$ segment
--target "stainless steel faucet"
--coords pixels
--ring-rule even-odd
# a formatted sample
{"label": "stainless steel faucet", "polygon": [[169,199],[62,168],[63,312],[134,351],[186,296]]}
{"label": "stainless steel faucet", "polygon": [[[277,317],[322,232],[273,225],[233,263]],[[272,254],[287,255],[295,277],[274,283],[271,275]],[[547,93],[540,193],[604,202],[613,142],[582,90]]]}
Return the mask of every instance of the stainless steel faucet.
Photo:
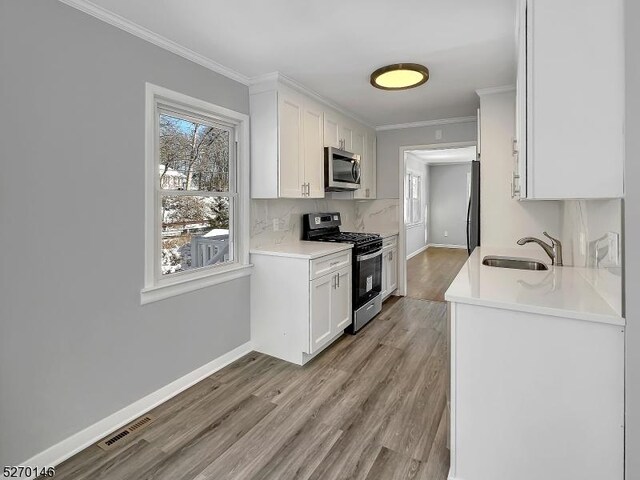
{"label": "stainless steel faucet", "polygon": [[561,266],[563,265],[562,250],[562,245],[559,239],[553,238],[546,231],[542,234],[551,240],[551,245],[537,238],[533,237],[523,237],[517,241],[518,245],[524,245],[528,243],[537,243],[545,251],[552,261],[552,265]]}

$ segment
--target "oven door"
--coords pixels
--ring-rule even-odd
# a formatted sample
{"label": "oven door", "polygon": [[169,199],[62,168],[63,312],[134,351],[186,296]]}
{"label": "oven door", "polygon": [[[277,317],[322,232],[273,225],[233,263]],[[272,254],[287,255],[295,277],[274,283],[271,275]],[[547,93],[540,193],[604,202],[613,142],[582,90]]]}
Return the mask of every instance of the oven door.
{"label": "oven door", "polygon": [[356,256],[354,279],[354,310],[356,310],[381,292],[382,280],[382,249],[373,252]]}

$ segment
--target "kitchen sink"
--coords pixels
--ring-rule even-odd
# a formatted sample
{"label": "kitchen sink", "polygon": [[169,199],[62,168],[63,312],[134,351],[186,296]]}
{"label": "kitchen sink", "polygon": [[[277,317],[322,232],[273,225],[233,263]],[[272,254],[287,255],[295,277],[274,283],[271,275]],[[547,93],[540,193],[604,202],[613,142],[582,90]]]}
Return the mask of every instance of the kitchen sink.
{"label": "kitchen sink", "polygon": [[523,258],[500,256],[485,256],[483,259],[482,264],[487,266],[503,268],[527,270],[548,270],[547,265],[541,262],[535,260]]}

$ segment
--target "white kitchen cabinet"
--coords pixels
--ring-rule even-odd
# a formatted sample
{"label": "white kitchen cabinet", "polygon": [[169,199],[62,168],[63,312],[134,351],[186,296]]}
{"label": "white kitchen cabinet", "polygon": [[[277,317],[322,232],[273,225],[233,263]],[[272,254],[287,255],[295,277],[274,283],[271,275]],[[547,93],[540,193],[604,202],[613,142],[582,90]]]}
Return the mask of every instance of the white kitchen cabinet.
{"label": "white kitchen cabinet", "polygon": [[397,242],[398,236],[394,235],[383,239],[382,270],[382,288],[381,295],[383,301],[387,298],[397,289],[398,271],[398,249]]}
{"label": "white kitchen cabinet", "polygon": [[624,460],[624,327],[606,323],[454,302],[450,304],[451,408],[450,425],[451,465],[448,479],[493,480],[497,479],[544,480],[622,480]]}
{"label": "white kitchen cabinet", "polygon": [[351,265],[337,272],[323,276],[311,281],[310,290],[310,303],[311,307],[310,326],[310,344],[308,353],[312,354],[320,350],[331,341],[336,334],[341,333],[351,322]]}
{"label": "white kitchen cabinet", "polygon": [[330,109],[326,108],[324,112],[324,144],[325,146],[337,148],[351,152],[353,151],[353,138],[354,128],[353,123],[351,120],[337,112]]}
{"label": "white kitchen cabinet", "polygon": [[352,323],[352,253],[349,245],[313,247],[313,242],[299,242],[306,248],[343,249],[337,252],[320,256],[301,254],[297,250],[287,254],[286,246],[271,247],[281,249],[274,253],[268,249],[260,251],[253,250],[251,256],[254,269],[251,279],[251,332],[255,350],[300,365],[307,362],[343,334],[344,330]]}
{"label": "white kitchen cabinet", "polygon": [[253,198],[324,198],[324,171],[323,140],[324,126],[323,109],[318,103],[291,89],[279,85],[265,90],[257,89],[250,94],[252,130],[251,135],[251,189]]}
{"label": "white kitchen cabinet", "polygon": [[[361,188],[354,192],[354,199],[375,199],[377,190],[376,169],[376,137],[374,133],[365,133],[360,137],[354,134],[354,139],[358,138],[358,146],[361,137],[363,142],[363,147],[361,159]],[[354,140],[354,151],[356,143]]]}
{"label": "white kitchen cabinet", "polygon": [[623,0],[583,0],[578,5],[572,0],[521,0],[517,22],[518,56],[517,81],[517,128],[514,146],[515,165],[513,194],[516,198],[531,199],[619,198],[623,196],[624,132],[624,77]]}

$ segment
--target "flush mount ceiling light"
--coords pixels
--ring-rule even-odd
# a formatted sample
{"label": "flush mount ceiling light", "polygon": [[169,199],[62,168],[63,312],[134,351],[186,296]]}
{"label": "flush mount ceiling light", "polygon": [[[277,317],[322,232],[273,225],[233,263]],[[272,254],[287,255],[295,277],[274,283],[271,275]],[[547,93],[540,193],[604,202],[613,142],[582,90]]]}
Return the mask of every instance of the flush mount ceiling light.
{"label": "flush mount ceiling light", "polygon": [[403,90],[419,86],[427,82],[429,78],[429,70],[423,65],[412,63],[400,63],[379,68],[371,74],[370,82],[374,87],[385,90]]}

